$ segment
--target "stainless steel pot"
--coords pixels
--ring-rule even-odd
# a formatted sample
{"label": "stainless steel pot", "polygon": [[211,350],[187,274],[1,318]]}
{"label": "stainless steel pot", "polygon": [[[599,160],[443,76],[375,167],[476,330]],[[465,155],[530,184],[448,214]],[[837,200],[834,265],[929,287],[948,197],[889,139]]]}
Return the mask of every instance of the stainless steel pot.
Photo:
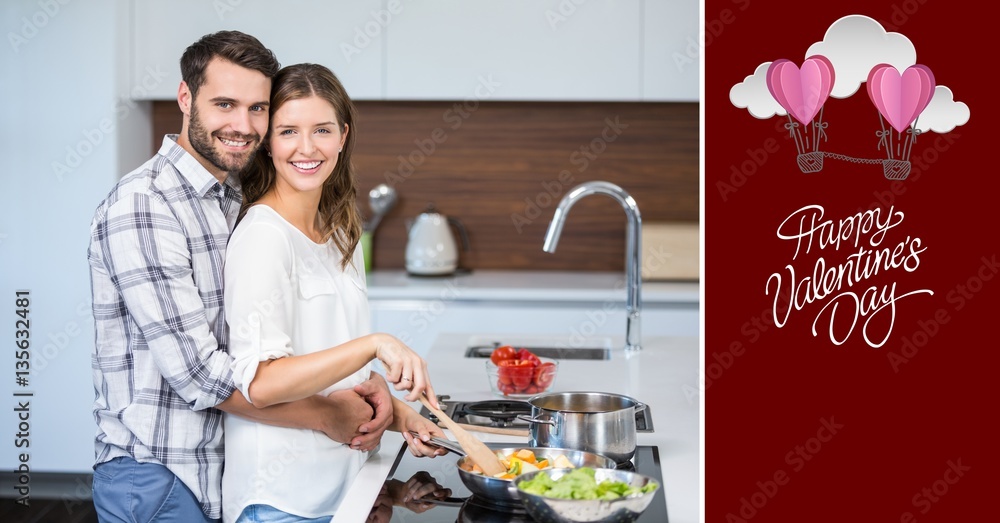
{"label": "stainless steel pot", "polygon": [[628,396],[597,392],[567,392],[542,394],[531,398],[527,401],[531,406],[531,417],[519,417],[530,424],[528,445],[536,447],[554,447],[576,449],[608,456],[619,465],[633,458],[637,442],[635,418],[636,412],[645,409],[646,405]]}

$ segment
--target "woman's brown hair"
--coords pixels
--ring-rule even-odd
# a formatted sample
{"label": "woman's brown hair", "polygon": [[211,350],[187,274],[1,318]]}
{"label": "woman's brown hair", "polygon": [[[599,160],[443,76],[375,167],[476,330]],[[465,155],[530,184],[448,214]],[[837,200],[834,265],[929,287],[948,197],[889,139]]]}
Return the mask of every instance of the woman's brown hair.
{"label": "woman's brown hair", "polygon": [[[319,206],[319,215],[323,228],[323,240],[332,240],[343,256],[341,268],[345,269],[351,261],[362,232],[362,220],[356,204],[357,191],[355,174],[351,161],[356,132],[356,110],[341,82],[329,69],[322,65],[305,63],[283,67],[275,76],[272,83],[270,112],[272,116],[288,101],[316,96],[330,103],[336,113],[342,132],[347,132],[346,139],[333,172],[323,185]],[[243,195],[243,201],[238,221],[242,219],[248,209],[276,185],[276,174],[274,165],[265,148],[261,147],[257,152],[253,161],[240,176]],[[264,142],[267,143],[271,133],[270,128]]]}

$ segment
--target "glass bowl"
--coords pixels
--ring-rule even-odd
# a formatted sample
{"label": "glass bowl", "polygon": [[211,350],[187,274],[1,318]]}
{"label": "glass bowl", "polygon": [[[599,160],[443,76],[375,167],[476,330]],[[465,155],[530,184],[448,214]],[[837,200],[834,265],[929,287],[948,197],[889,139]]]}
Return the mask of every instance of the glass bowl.
{"label": "glass bowl", "polygon": [[499,367],[489,360],[485,361],[487,379],[493,393],[501,398],[520,399],[526,399],[550,390],[553,386],[558,373],[558,361],[547,358],[539,358],[542,364],[532,367]]}

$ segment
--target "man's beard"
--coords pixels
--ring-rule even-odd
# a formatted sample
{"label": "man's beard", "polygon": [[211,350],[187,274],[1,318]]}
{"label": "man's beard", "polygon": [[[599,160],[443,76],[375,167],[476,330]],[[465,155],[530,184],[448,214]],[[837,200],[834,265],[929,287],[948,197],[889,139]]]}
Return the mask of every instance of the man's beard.
{"label": "man's beard", "polygon": [[[260,136],[255,133],[246,135],[238,133],[223,135],[216,132],[209,133],[202,124],[198,116],[196,106],[192,103],[188,138],[194,150],[218,169],[231,173],[236,173],[248,166],[260,144]],[[216,144],[214,137],[234,141],[248,141],[252,148],[243,154],[218,151]]]}

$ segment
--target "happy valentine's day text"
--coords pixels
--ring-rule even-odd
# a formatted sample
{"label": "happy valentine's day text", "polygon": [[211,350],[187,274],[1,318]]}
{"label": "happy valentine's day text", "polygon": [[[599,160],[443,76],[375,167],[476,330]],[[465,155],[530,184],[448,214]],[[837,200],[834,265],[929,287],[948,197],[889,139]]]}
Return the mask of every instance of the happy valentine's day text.
{"label": "happy valentine's day text", "polygon": [[[777,237],[782,240],[796,241],[793,263],[802,254],[809,254],[814,248],[823,253],[839,253],[842,247],[852,252],[838,264],[832,266],[822,255],[816,259],[811,274],[801,276],[791,262],[781,271],[772,273],[765,286],[765,295],[773,297],[772,314],[777,328],[784,327],[793,309],[800,312],[809,304],[825,302],[812,322],[812,336],[818,336],[817,328],[823,320],[828,322],[828,333],[832,344],[841,345],[851,336],[860,318],[865,318],[861,329],[865,342],[874,349],[882,346],[889,339],[896,316],[896,302],[908,296],[934,293],[929,289],[918,289],[897,295],[897,282],[863,287],[866,281],[882,273],[901,268],[910,274],[920,266],[920,254],[926,250],[919,237],[907,236],[896,244],[881,247],[889,231],[903,222],[905,214],[891,206],[884,213],[880,207],[835,220],[824,218],[825,209],[818,205],[807,205],[791,213],[777,228]],[[888,315],[887,321],[874,322],[883,312]],[[881,337],[872,332],[881,328],[885,330]]]}

